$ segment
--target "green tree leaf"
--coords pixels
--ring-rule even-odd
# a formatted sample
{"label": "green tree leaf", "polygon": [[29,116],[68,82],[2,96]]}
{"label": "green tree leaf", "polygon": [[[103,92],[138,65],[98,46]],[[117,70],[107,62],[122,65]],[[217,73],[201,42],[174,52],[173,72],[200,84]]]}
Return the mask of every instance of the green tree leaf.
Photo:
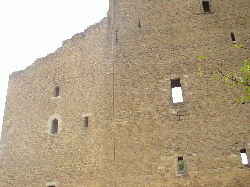
{"label": "green tree leaf", "polygon": [[203,73],[200,68],[201,67],[198,67],[199,75],[202,76],[203,74]]}
{"label": "green tree leaf", "polygon": [[204,55],[200,55],[200,59],[203,60],[207,59],[206,58]]}

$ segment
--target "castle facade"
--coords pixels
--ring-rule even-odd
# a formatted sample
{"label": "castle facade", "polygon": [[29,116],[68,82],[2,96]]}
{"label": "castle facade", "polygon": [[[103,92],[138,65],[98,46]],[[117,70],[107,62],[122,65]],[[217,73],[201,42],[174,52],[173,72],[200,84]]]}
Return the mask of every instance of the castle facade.
{"label": "castle facade", "polygon": [[[210,187],[250,187],[250,171],[247,163],[242,163],[242,155],[249,157],[250,145],[249,103],[235,107],[234,102],[241,92],[237,89],[232,89],[208,76],[200,78],[197,69],[200,55],[206,55],[206,60],[202,66],[208,71],[212,68],[208,65],[224,60],[223,68],[228,71],[234,71],[243,64],[244,59],[249,58],[250,42],[250,0],[110,0],[110,8],[106,18],[91,26],[82,33],[76,34],[53,53],[39,59],[26,69],[15,73],[10,76],[3,123],[2,138],[0,146],[0,186],[57,187],[147,186],[172,187],[186,186],[195,187],[205,186]],[[176,98],[173,93],[177,88],[181,98]],[[240,43],[244,46],[240,51],[234,45]]]}

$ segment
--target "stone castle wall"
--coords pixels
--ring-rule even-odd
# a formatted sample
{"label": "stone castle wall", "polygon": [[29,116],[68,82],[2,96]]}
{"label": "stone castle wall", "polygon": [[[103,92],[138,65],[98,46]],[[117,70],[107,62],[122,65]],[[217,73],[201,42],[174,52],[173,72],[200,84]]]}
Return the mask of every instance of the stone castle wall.
{"label": "stone castle wall", "polygon": [[[249,167],[241,165],[240,150],[244,149],[250,153],[249,120],[249,104],[234,107],[234,101],[240,92],[229,88],[208,77],[199,78],[196,67],[200,64],[199,55],[205,55],[209,63],[216,63],[221,60],[225,60],[223,67],[227,70],[235,70],[241,66],[245,58],[249,58],[250,40],[250,21],[249,17],[250,5],[249,0],[209,0],[211,12],[205,14],[200,0],[110,0],[110,9],[107,17],[97,24],[92,26],[83,33],[76,34],[54,53],[38,60],[25,70],[14,73],[10,77],[4,118],[0,156],[0,186],[44,186],[48,185],[67,186],[250,186]],[[173,105],[171,95],[171,80],[180,78],[184,102]],[[49,133],[53,118],[59,119],[59,131],[55,134]],[[244,44],[241,50],[236,49],[230,37],[231,31],[235,34],[236,42]],[[185,173],[178,172],[178,157],[184,157]],[[60,87],[59,97],[53,97],[56,86]],[[87,115],[89,120],[87,128],[84,123]],[[209,69],[205,61],[203,67]]]}
{"label": "stone castle wall", "polygon": [[[93,26],[83,33],[77,34],[71,39],[64,42],[62,47],[57,50],[56,52],[36,61],[33,65],[22,71],[12,74],[10,77],[6,107],[3,127],[1,165],[1,178],[2,180],[0,186],[44,186],[49,182],[55,182],[59,185],[70,186],[70,185],[77,186],[85,185],[90,186],[99,186],[99,180],[104,184],[109,180],[108,173],[103,169],[111,166],[110,160],[109,145],[107,137],[111,127],[109,123],[112,109],[112,71],[111,50],[109,46],[109,37],[107,25],[107,17],[99,23]],[[48,133],[50,126],[50,119],[55,117],[62,120],[59,123],[59,133],[52,135]],[[60,97],[54,97],[54,87],[60,86]],[[85,128],[84,121],[84,116],[89,116],[89,126]]]}

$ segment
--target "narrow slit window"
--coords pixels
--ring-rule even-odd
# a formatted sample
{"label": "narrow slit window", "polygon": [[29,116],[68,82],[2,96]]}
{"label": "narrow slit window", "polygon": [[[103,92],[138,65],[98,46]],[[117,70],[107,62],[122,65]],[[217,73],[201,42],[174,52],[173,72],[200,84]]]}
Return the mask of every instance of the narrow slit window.
{"label": "narrow slit window", "polygon": [[55,134],[58,133],[58,121],[59,120],[55,119],[52,121],[51,130],[51,134]]}
{"label": "narrow slit window", "polygon": [[210,12],[210,6],[209,1],[202,1],[202,3],[203,9],[205,13],[208,12]]}
{"label": "narrow slit window", "polygon": [[182,89],[179,77],[178,79],[175,79],[171,80],[172,96],[172,102],[175,103],[183,102]]}
{"label": "narrow slit window", "polygon": [[84,122],[85,120],[84,124],[85,122],[85,127],[88,127],[89,123],[89,118],[90,117],[86,116]]}
{"label": "narrow slit window", "polygon": [[141,23],[139,19],[138,26],[140,29],[141,27]]}
{"label": "narrow slit window", "polygon": [[60,92],[60,87],[57,86],[55,89],[55,93],[54,96],[57,97],[59,96]]}
{"label": "narrow slit window", "polygon": [[231,38],[234,43],[236,41],[235,36],[233,32],[231,32]]}
{"label": "narrow slit window", "polygon": [[46,187],[56,187],[56,185],[53,181],[53,183],[50,183],[46,184]]}
{"label": "narrow slit window", "polygon": [[118,31],[116,31],[115,36],[115,40],[117,44],[118,41]]}
{"label": "narrow slit window", "polygon": [[248,163],[248,159],[246,151],[246,149],[244,149],[240,150],[240,151],[242,162],[243,165],[247,165]]}
{"label": "narrow slit window", "polygon": [[182,157],[178,157],[178,171],[179,173],[183,173],[185,168],[184,163],[184,158]]}

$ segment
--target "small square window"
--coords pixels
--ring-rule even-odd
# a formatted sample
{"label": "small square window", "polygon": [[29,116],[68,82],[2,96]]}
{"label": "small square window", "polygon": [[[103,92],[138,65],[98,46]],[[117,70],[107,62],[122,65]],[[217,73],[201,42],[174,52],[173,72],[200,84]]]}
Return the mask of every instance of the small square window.
{"label": "small square window", "polygon": [[240,149],[241,160],[242,158],[242,164],[244,165],[248,165],[249,161],[248,163],[248,157],[246,151],[246,149],[242,149],[241,151]]}
{"label": "small square window", "polygon": [[208,12],[210,12],[210,6],[209,1],[204,1],[206,0],[202,1],[202,3],[203,9],[205,13]]}

